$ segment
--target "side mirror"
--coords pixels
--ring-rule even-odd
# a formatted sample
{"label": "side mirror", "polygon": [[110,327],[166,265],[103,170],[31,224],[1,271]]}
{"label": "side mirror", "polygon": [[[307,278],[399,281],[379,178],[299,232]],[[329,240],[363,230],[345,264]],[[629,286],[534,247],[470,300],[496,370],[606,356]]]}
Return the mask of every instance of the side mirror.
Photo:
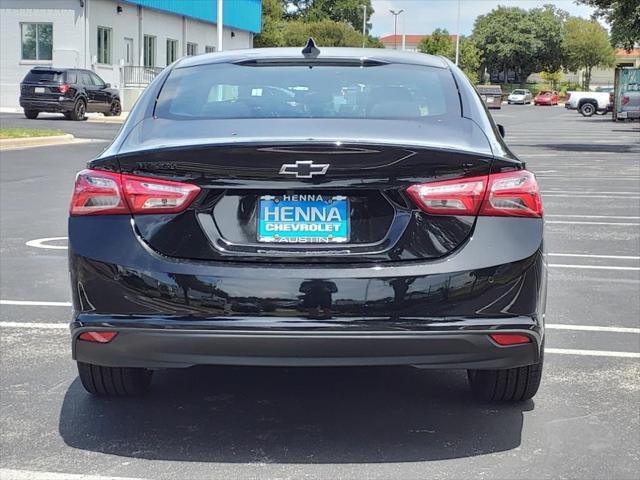
{"label": "side mirror", "polygon": [[497,124],[497,127],[502,138],[504,138],[506,135],[506,131],[503,125],[499,124]]}
{"label": "side mirror", "polygon": [[106,83],[104,86],[104,88],[111,88],[111,84],[110,83]]}

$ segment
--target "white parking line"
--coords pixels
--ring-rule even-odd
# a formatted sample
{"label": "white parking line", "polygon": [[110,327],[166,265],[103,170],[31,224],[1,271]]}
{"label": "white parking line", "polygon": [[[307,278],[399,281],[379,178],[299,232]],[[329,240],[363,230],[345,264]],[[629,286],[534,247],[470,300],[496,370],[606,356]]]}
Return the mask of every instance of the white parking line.
{"label": "white parking line", "polygon": [[545,348],[545,353],[589,356],[619,357],[620,358],[640,358],[640,353],[633,352],[611,351],[590,350],[572,349],[549,348]]}
{"label": "white parking line", "polygon": [[66,323],[48,323],[26,322],[8,322],[0,321],[0,327],[7,328],[22,328],[39,329],[43,329],[68,330],[70,326]]}
{"label": "white parking line", "polygon": [[640,328],[628,327],[612,327],[584,325],[556,324],[546,324],[544,328],[551,329],[561,330],[582,331],[594,331],[598,332],[619,333],[640,334]]}
{"label": "white parking line", "polygon": [[543,192],[543,197],[549,198],[553,197],[566,198],[566,197],[571,198],[596,198],[617,199],[640,199],[640,196],[621,195],[617,196],[611,195],[589,195],[567,194],[544,194]]}
{"label": "white parking line", "polygon": [[46,243],[53,241],[67,240],[68,237],[49,237],[47,238],[41,238],[28,241],[24,244],[31,247],[45,249],[63,249],[65,250],[69,248],[64,245],[49,245]]}
{"label": "white parking line", "polygon": [[545,214],[545,217],[550,218],[548,217],[559,218],[582,218],[605,219],[624,219],[629,220],[636,219],[640,219],[640,216],[628,216],[606,215],[586,215],[564,214]]}
{"label": "white parking line", "polygon": [[5,480],[144,480],[139,478],[92,475],[80,474],[60,473],[45,471],[17,470],[10,469],[0,468],[0,479]]}
{"label": "white parking line", "polygon": [[636,222],[602,222],[594,221],[596,222],[586,221],[570,221],[553,220],[544,222],[547,224],[562,224],[585,225],[599,225],[622,226],[640,226],[640,223]]}
{"label": "white parking line", "polygon": [[636,260],[640,259],[640,256],[630,256],[608,255],[582,254],[560,253],[547,253],[548,256],[568,257],[585,258],[596,258],[609,259],[632,260]]}
{"label": "white parking line", "polygon": [[8,305],[31,306],[49,306],[64,307],[68,307],[72,306],[71,302],[66,302],[44,301],[37,301],[15,300],[0,300],[0,305]]}
{"label": "white parking line", "polygon": [[577,269],[584,269],[607,270],[634,271],[640,271],[640,267],[627,267],[611,266],[589,265],[560,264],[550,264],[547,266],[554,268]]}

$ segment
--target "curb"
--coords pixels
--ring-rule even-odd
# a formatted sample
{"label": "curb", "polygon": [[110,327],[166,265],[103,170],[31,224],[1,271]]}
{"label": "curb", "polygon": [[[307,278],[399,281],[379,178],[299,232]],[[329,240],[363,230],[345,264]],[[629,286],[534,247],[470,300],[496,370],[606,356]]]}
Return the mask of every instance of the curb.
{"label": "curb", "polygon": [[22,147],[30,147],[55,145],[73,143],[76,138],[71,134],[63,134],[65,135],[54,136],[38,137],[18,138],[0,139],[0,150],[17,148]]}

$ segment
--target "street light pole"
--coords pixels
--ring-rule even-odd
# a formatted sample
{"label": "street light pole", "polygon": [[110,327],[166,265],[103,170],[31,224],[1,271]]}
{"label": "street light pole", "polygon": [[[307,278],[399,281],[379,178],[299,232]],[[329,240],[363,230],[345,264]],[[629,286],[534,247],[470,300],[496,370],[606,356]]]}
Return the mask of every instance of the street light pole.
{"label": "street light pole", "polygon": [[459,59],[460,41],[460,22],[461,4],[461,0],[458,0],[457,19],[457,27],[456,42],[455,63],[456,67],[459,63]]}
{"label": "street light pole", "polygon": [[223,51],[223,0],[217,0],[217,34],[218,42],[217,51]]}
{"label": "street light pole", "polygon": [[363,37],[362,48],[365,48],[366,44],[367,37],[366,34],[366,23],[367,11],[367,7],[366,5],[362,5],[363,11],[363,18],[362,33]]}
{"label": "street light pole", "polygon": [[390,11],[391,14],[394,15],[394,49],[397,50],[397,18],[404,10],[402,9],[397,11],[391,10]]}

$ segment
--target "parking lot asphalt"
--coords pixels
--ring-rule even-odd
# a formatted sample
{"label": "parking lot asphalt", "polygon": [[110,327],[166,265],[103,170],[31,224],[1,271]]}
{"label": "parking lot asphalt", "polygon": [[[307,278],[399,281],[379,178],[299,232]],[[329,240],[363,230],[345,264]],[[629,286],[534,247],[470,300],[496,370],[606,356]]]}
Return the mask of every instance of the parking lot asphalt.
{"label": "parking lot asphalt", "polygon": [[[541,389],[535,399],[516,406],[476,404],[469,393],[464,372],[426,371],[409,368],[284,369],[197,367],[182,371],[162,371],[155,376],[152,395],[141,399],[94,399],[82,390],[71,358],[67,325],[70,315],[65,244],[67,207],[74,173],[108,144],[101,142],[0,152],[0,288],[0,348],[1,478],[53,479],[53,471],[71,479],[72,474],[153,479],[307,478],[346,479],[364,478],[637,479],[640,463],[640,124],[612,122],[609,116],[587,118],[557,107],[505,106],[493,116],[506,127],[508,144],[539,177],[545,209],[549,274],[547,354]],[[119,126],[42,120],[37,127],[67,129],[79,138],[109,139]],[[0,114],[3,126],[22,126],[18,115]]]}

